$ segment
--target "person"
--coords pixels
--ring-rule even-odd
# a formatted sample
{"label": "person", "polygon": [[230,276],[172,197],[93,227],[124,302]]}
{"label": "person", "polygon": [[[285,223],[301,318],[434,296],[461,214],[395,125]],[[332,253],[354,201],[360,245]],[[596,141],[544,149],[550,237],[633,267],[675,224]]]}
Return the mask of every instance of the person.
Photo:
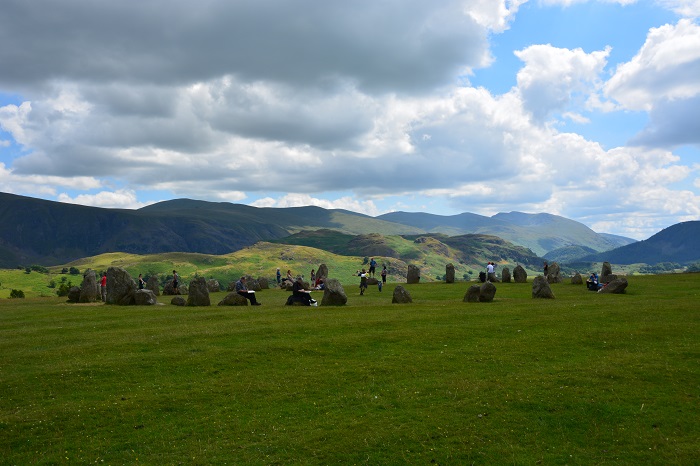
{"label": "person", "polygon": [[383,270],[382,268],[381,275],[382,283],[385,284],[386,284],[387,275],[388,273],[386,265],[383,265]]}
{"label": "person", "polygon": [[548,274],[548,265],[547,261],[545,261],[543,267],[544,277],[547,278]]}
{"label": "person", "polygon": [[103,272],[103,274],[101,278],[101,297],[103,302],[106,302],[106,288],[107,276],[106,272]]}
{"label": "person", "polygon": [[244,297],[250,301],[251,305],[256,306],[261,305],[261,303],[257,302],[256,296],[254,291],[248,291],[246,283],[246,277],[242,276],[235,284],[235,291],[240,295]]}
{"label": "person", "polygon": [[293,283],[294,282],[294,278],[293,277],[290,269],[288,269],[286,276],[286,280],[287,280]]}
{"label": "person", "polygon": [[313,285],[316,281],[316,276],[315,271],[313,268],[311,271],[310,277],[310,281]]}
{"label": "person", "polygon": [[375,275],[376,268],[377,262],[373,259],[375,258],[371,258],[369,264],[369,276],[370,274],[373,278]]}
{"label": "person", "polygon": [[310,306],[318,301],[311,298],[310,291],[304,289],[303,284],[303,279],[301,275],[296,277],[293,287],[293,291],[292,295],[294,299],[300,301],[305,305]]}
{"label": "person", "polygon": [[357,273],[357,274],[360,278],[360,295],[363,295],[365,290],[367,289],[367,273],[366,273],[364,268],[363,267],[362,271]]}
{"label": "person", "polygon": [[280,268],[277,268],[276,271],[276,276],[277,284],[279,285],[281,282],[281,275]]}
{"label": "person", "polygon": [[597,275],[594,271],[586,281],[588,290],[593,291],[598,291],[602,286],[599,282]]}
{"label": "person", "polygon": [[173,270],[173,287],[174,293],[179,295],[180,294],[179,289],[179,277],[176,271],[177,270]]}
{"label": "person", "polygon": [[495,282],[496,280],[495,271],[494,273],[495,268],[495,264],[492,262],[488,262],[487,267],[487,277],[488,281],[490,281]]}
{"label": "person", "polygon": [[315,287],[313,288],[316,290],[324,290],[325,288],[325,286],[323,278],[318,278],[316,283],[317,283]]}
{"label": "person", "polygon": [[138,276],[138,289],[140,289],[141,290],[145,288],[146,283],[143,278],[141,273]]}

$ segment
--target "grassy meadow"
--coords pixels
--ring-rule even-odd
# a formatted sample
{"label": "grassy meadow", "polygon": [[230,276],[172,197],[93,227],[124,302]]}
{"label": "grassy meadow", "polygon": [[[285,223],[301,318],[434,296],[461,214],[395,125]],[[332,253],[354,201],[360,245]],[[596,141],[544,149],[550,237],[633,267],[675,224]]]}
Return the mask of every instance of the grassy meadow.
{"label": "grassy meadow", "polygon": [[[285,307],[287,292],[266,289],[259,293],[261,307],[176,307],[164,296],[159,307],[122,307],[99,304],[66,304],[63,298],[0,299],[0,464],[465,464],[697,464],[700,454],[700,274],[627,277],[630,284],[625,295],[602,295],[568,283],[552,285],[556,300],[532,300],[530,284],[498,284],[494,303],[463,303],[468,283],[405,285],[415,301],[409,305],[390,304],[394,284],[359,295],[356,284],[347,283],[348,305],[341,307]],[[215,305],[226,293],[215,293],[211,299]]]}

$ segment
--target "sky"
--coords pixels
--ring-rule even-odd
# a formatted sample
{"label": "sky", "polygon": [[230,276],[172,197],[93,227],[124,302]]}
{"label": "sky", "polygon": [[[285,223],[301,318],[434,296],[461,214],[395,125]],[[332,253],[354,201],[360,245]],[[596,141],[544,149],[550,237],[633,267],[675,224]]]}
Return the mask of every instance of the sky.
{"label": "sky", "polygon": [[675,223],[700,219],[700,0],[243,0],[3,0],[0,6],[0,191],[62,202],[110,208],[136,209],[163,200],[184,198],[267,207],[317,206],[344,209],[375,216],[396,210],[444,215],[471,212],[488,216],[501,212],[551,213],[582,222],[594,230],[643,240]]}

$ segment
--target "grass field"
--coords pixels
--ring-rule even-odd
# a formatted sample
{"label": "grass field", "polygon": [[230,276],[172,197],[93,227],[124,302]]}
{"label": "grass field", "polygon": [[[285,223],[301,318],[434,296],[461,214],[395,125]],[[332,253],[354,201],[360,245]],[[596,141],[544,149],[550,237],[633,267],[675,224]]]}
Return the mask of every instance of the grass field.
{"label": "grass field", "polygon": [[[432,283],[406,286],[415,301],[407,305],[391,304],[392,285],[359,296],[356,286],[346,286],[347,307],[284,307],[287,293],[277,290],[262,290],[260,307],[127,307],[67,304],[60,298],[0,299],[0,464],[430,464],[697,464],[700,460],[700,274],[628,277],[630,284],[626,295],[601,295],[570,284],[553,285],[556,300],[531,300],[529,284],[499,284],[494,303],[462,303],[468,284]],[[213,294],[213,304],[225,295]]]}

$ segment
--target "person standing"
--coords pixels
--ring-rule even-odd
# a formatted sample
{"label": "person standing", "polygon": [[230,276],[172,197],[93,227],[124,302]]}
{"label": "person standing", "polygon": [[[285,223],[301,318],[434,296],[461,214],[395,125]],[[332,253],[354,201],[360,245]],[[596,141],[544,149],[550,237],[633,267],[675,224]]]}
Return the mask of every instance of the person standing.
{"label": "person standing", "polygon": [[544,278],[547,279],[548,275],[548,264],[546,260],[543,265]]}
{"label": "person standing", "polygon": [[363,295],[368,286],[367,283],[367,272],[366,274],[364,267],[361,272],[358,272],[358,276],[360,277],[360,295]]}
{"label": "person standing", "polygon": [[139,274],[138,277],[138,289],[140,290],[144,289],[146,284],[142,276],[142,274]]}
{"label": "person standing", "polygon": [[280,268],[277,268],[276,271],[276,276],[277,284],[279,285],[281,282],[281,275]]}
{"label": "person standing", "polygon": [[381,277],[383,284],[386,284],[386,281],[388,272],[385,264],[381,272]]}
{"label": "person standing", "polygon": [[178,295],[180,294],[179,289],[179,277],[176,271],[177,270],[173,270],[173,290],[176,295]]}
{"label": "person standing", "polygon": [[248,291],[246,283],[246,277],[242,276],[235,284],[235,291],[240,295],[244,297],[250,301],[251,305],[256,306],[261,305],[261,303],[257,302],[256,296],[254,291]]}
{"label": "person standing", "polygon": [[103,272],[103,274],[101,278],[101,287],[100,285],[101,291],[101,297],[103,302],[106,302],[106,288],[107,276],[106,272]]}
{"label": "person standing", "polygon": [[496,280],[495,271],[494,273],[495,267],[493,262],[488,262],[487,267],[487,280],[493,282],[497,281]]}
{"label": "person standing", "polygon": [[316,274],[314,269],[312,269],[310,275],[310,282],[311,284],[315,284],[316,280]]}
{"label": "person standing", "polygon": [[373,278],[375,275],[376,268],[377,262],[373,259],[375,258],[371,258],[369,264],[369,276],[370,274]]}

